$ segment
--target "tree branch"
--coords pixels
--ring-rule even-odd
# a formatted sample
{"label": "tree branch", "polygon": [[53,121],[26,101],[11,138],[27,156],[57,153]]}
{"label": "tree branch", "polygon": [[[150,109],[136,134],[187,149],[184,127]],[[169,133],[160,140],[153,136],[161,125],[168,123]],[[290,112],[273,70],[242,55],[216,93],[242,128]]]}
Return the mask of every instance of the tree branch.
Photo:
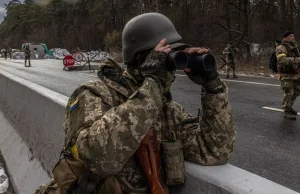
{"label": "tree branch", "polygon": [[262,1],[259,1],[259,2],[255,8],[254,9],[252,13],[249,21],[248,22],[248,26],[250,24],[253,18],[255,13],[259,7]]}
{"label": "tree branch", "polygon": [[233,30],[228,28],[221,23],[218,19],[216,15],[214,15],[215,18],[218,24],[227,31],[232,32],[234,32],[238,34],[242,34],[243,33],[237,30]]}
{"label": "tree branch", "polygon": [[245,16],[245,10],[244,10],[235,4],[231,2],[230,2],[227,4],[232,5],[238,9],[238,10],[242,11]]}

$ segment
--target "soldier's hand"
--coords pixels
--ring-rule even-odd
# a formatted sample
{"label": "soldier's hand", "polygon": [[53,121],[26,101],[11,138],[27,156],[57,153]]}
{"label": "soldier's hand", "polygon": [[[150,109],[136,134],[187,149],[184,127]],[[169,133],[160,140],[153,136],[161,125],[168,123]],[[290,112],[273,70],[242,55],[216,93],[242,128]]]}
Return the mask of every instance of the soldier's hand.
{"label": "soldier's hand", "polygon": [[156,51],[158,51],[168,53],[171,51],[171,47],[168,43],[167,45],[167,41],[166,39],[162,39],[154,49]]}
{"label": "soldier's hand", "polygon": [[154,49],[154,50],[150,52],[145,61],[142,65],[141,68],[142,75],[145,77],[151,77],[156,80],[156,82],[164,86],[166,81],[167,76],[166,63],[167,54],[171,51],[170,45],[168,45],[166,39],[162,39],[159,43]]}
{"label": "soldier's hand", "polygon": [[[185,68],[184,71],[191,80],[195,83],[204,87],[205,87],[205,84],[217,78],[218,76],[217,70],[216,69],[214,70],[201,75],[198,73],[193,72],[192,69],[188,68]],[[189,48],[185,49],[185,52],[190,55],[193,54],[205,54],[211,52],[206,48],[196,47],[194,48]],[[200,63],[199,65],[201,65]]]}

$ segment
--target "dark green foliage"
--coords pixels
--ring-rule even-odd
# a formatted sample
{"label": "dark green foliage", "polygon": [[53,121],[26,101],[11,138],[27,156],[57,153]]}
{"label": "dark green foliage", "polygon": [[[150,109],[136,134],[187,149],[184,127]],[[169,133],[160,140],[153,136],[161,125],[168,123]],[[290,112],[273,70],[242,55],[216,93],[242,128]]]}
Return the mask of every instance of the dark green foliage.
{"label": "dark green foliage", "polygon": [[[262,44],[271,40],[280,38],[281,33],[287,29],[292,30],[297,34],[300,34],[300,26],[296,25],[300,18],[300,3],[297,1],[288,1],[289,4],[283,3],[275,4],[276,1],[266,0],[151,0],[49,0],[49,4],[35,4],[36,0],[25,0],[23,4],[18,0],[12,0],[6,6],[7,14],[0,26],[0,47],[7,46],[15,48],[20,48],[21,44],[25,42],[42,42],[47,44],[50,48],[57,47],[62,47],[73,50],[79,47],[84,50],[97,49],[106,50],[110,48],[116,51],[121,51],[121,42],[120,37],[123,27],[130,18],[142,13],[157,11],[166,15],[173,21],[177,29],[182,36],[184,42],[194,45],[199,45],[209,47],[216,52],[220,52],[228,42],[242,37],[238,46],[246,49],[241,49],[243,53],[250,55],[248,43],[254,42]],[[223,25],[232,31],[227,30],[220,25]],[[242,32],[242,35],[236,32]]]}

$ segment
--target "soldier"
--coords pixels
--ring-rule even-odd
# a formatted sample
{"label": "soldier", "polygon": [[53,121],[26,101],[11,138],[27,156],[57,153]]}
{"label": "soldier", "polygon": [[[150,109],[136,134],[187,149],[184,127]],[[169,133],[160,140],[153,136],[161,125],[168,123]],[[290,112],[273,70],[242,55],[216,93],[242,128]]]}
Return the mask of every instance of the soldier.
{"label": "soldier", "polygon": [[29,67],[31,66],[30,59],[31,56],[29,47],[30,46],[26,45],[25,50],[25,67],[27,67],[26,64],[28,59],[29,66],[28,64],[28,68]]}
{"label": "soldier", "polygon": [[4,58],[7,59],[7,49],[5,47],[4,52]]}
{"label": "soldier", "polygon": [[233,78],[239,78],[236,75],[236,62],[235,62],[237,54],[239,51],[239,49],[235,47],[233,43],[229,43],[225,49],[224,48],[223,55],[226,55],[226,71],[227,75],[226,78],[229,78],[229,73],[231,67],[233,71]]}
{"label": "soldier", "polygon": [[[202,101],[203,114],[201,118],[192,116],[186,112],[182,106],[171,99],[170,87],[175,78],[175,70],[167,70],[166,63],[166,55],[172,50],[183,50],[189,54],[197,53],[201,54],[209,52],[207,48],[196,47],[192,48],[188,45],[178,42],[182,39],[169,19],[160,13],[147,13],[135,17],[126,24],[122,35],[123,57],[127,69],[123,70],[120,65],[113,60],[108,58],[101,63],[98,70],[98,76],[101,81],[92,81],[85,83],[77,88],[70,97],[66,110],[66,115],[64,123],[64,128],[66,135],[65,147],[61,158],[53,171],[54,179],[46,186],[40,187],[36,193],[79,193],[84,194],[95,193],[99,194],[152,193],[147,188],[148,183],[143,173],[143,169],[137,161],[135,155],[150,130],[154,130],[157,134],[159,142],[163,145],[171,136],[175,138],[183,150],[182,163],[184,159],[202,165],[217,165],[226,163],[231,156],[236,138],[236,131],[233,123],[231,109],[228,100],[228,90],[226,84],[220,80],[215,70],[200,77],[188,68],[184,70],[190,79],[202,88]],[[184,177],[176,179],[179,183],[184,183]],[[184,165],[178,166],[173,169],[181,171]],[[168,193],[168,189],[165,185],[163,193]],[[180,162],[180,156],[175,161]]]}
{"label": "soldier", "polygon": [[300,62],[300,55],[299,48],[295,40],[294,34],[290,31],[287,31],[282,34],[283,40],[276,48],[276,56],[278,61],[277,66],[279,76],[278,78],[281,82],[281,87],[284,93],[284,95],[282,103],[282,107],[284,111],[284,118],[290,119],[292,120],[296,120],[297,111],[295,111],[292,107],[296,99],[300,93],[300,76],[299,72]]}

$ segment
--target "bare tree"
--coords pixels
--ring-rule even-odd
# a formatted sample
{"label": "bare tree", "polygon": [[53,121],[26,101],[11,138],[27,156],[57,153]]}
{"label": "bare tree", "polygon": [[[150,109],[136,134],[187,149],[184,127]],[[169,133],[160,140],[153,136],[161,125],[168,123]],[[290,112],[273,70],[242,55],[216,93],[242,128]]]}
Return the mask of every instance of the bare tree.
{"label": "bare tree", "polygon": [[[228,0],[225,4],[225,10],[227,10],[231,8],[236,10],[239,14],[237,15],[240,17],[236,17],[232,15],[230,15],[231,12],[226,11],[227,16],[226,14],[225,21],[226,25],[223,24],[225,23],[219,20],[223,19],[219,17],[215,15],[215,18],[218,24],[225,30],[229,33],[232,34],[229,38],[233,38],[229,40],[235,44],[239,43],[240,42],[244,43],[246,50],[247,61],[251,59],[250,35],[251,31],[251,24],[254,17],[254,15],[259,7],[262,1],[257,2],[256,4],[251,7],[250,0],[240,0],[237,2],[232,1]],[[236,21],[234,20],[238,20],[240,23],[235,27],[231,26],[231,21]],[[223,18],[224,21],[224,16]]]}

